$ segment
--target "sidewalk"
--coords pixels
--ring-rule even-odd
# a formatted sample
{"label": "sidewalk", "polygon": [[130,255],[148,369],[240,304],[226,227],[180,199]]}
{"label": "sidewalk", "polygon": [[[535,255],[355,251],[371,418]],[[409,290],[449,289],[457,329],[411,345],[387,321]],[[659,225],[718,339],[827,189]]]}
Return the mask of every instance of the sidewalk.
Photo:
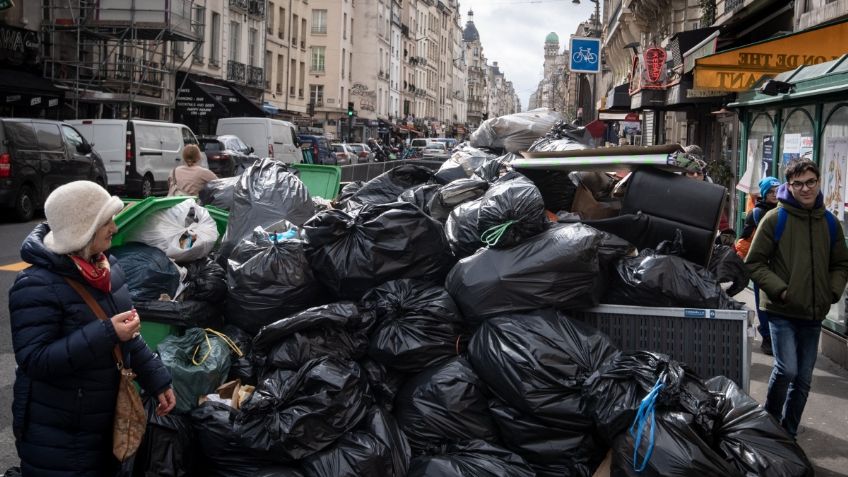
{"label": "sidewalk", "polygon": [[[816,477],[848,476],[848,405],[848,371],[838,366],[829,359],[819,354],[813,379],[812,387],[804,413],[798,438],[799,443],[815,466]],[[772,358],[760,351],[761,339],[759,335],[751,341],[753,349],[752,355],[750,393],[752,397],[762,404],[765,400],[768,382],[772,367]],[[734,298],[744,302],[753,310],[753,293],[747,289]]]}

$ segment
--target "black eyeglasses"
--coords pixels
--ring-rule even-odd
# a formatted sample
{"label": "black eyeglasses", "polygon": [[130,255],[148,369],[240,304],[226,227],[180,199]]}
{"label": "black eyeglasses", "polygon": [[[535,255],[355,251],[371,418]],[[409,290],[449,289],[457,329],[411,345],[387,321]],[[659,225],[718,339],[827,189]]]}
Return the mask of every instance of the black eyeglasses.
{"label": "black eyeglasses", "polygon": [[819,179],[810,179],[804,182],[798,181],[794,181],[789,184],[793,190],[800,191],[805,187],[811,190],[817,185]]}

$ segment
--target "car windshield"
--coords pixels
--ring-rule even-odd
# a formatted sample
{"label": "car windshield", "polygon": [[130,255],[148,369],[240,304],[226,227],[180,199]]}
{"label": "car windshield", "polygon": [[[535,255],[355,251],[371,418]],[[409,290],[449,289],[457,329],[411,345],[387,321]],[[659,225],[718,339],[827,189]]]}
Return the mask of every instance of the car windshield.
{"label": "car windshield", "polygon": [[219,152],[222,150],[221,143],[216,140],[212,141],[204,141],[202,145],[204,152],[208,153],[213,152]]}
{"label": "car windshield", "polygon": [[445,145],[440,143],[433,143],[435,144],[430,144],[425,147],[425,149],[434,150],[444,151],[445,149]]}
{"label": "car windshield", "polygon": [[344,146],[340,145],[332,145],[334,152],[346,152]]}
{"label": "car windshield", "polygon": [[350,146],[353,151],[358,153],[363,151],[364,149],[362,145],[352,144]]}

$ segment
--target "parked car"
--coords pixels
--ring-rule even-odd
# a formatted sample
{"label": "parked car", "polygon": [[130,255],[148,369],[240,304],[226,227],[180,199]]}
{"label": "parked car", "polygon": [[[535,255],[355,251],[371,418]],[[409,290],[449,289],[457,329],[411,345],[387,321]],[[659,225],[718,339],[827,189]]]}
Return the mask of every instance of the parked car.
{"label": "parked car", "polygon": [[421,138],[417,139],[413,139],[411,142],[410,147],[417,149],[424,149],[426,146],[435,142],[433,139],[427,138]]}
{"label": "parked car", "polygon": [[220,136],[202,136],[198,138],[202,151],[207,155],[208,166],[210,170],[220,177],[230,177],[240,174],[255,161],[259,159],[254,153],[254,149],[246,145],[239,137],[232,135],[222,135]]}
{"label": "parked car", "polygon": [[447,149],[444,143],[438,142],[434,142],[429,144],[423,148],[423,159],[446,160],[450,158],[450,154]]}
{"label": "parked car", "polygon": [[67,123],[40,119],[0,118],[0,207],[10,210],[18,220],[29,221],[42,206],[48,195],[56,188],[66,183],[78,180],[91,180],[106,188],[108,177],[101,157],[79,131]]}
{"label": "parked car", "polygon": [[326,137],[315,135],[300,134],[298,137],[301,142],[301,147],[307,145],[311,151],[314,164],[329,165],[336,165],[337,163],[336,157],[331,149],[330,144]]}
{"label": "parked car", "polygon": [[249,146],[253,147],[256,154],[260,157],[269,157],[284,163],[302,163],[303,154],[296,143],[298,142],[295,126],[291,122],[261,117],[233,117],[218,120],[216,131],[217,135],[236,135]]}
{"label": "parked car", "polygon": [[449,152],[458,144],[457,140],[453,138],[434,138],[433,141],[444,143],[446,147]]}
{"label": "parked car", "polygon": [[[168,178],[174,167],[181,164],[183,147],[188,144],[200,145],[192,131],[184,124],[143,120],[85,119],[69,121],[95,148],[103,160],[107,172],[109,189],[115,193],[144,198],[158,193],[165,194],[168,189]],[[207,157],[202,153],[201,165],[208,167]]]}
{"label": "parked car", "polygon": [[351,143],[347,145],[349,145],[358,156],[358,162],[373,162],[375,157],[375,153],[367,144],[361,143]]}
{"label": "parked car", "polygon": [[332,143],[331,147],[339,165],[358,164],[358,156],[350,146],[348,143]]}

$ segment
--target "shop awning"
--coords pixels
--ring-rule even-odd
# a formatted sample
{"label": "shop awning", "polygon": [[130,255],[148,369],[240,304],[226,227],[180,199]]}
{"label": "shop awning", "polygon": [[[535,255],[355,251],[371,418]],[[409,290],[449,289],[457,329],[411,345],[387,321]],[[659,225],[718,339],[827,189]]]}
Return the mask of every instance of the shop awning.
{"label": "shop awning", "polygon": [[625,83],[615,87],[606,95],[606,101],[604,106],[606,110],[611,110],[626,111],[630,110],[630,98],[629,91],[630,83]]}
{"label": "shop awning", "polygon": [[823,25],[799,32],[729,50],[700,58],[695,61],[694,77],[694,88],[700,90],[709,90],[735,92],[747,90],[765,76],[773,76],[800,66],[824,63],[838,58],[848,52],[848,20],[836,23]]}
{"label": "shop awning", "polygon": [[835,99],[841,99],[848,90],[848,53],[837,60],[810,66],[803,66],[776,76],[774,80],[790,84],[793,90],[787,94],[768,95],[757,90],[753,90],[740,94],[737,102],[727,104],[731,108],[741,108],[802,99],[806,98],[833,95]]}
{"label": "shop awning", "polygon": [[63,90],[56,87],[48,80],[40,76],[26,72],[0,69],[0,101],[4,104],[10,105],[43,108],[48,108],[58,106],[64,94]]}
{"label": "shop awning", "polygon": [[176,106],[182,113],[197,116],[211,115],[225,117],[247,116],[252,117],[266,117],[266,112],[261,107],[232,87],[200,81],[189,76],[184,82],[178,77],[178,84],[182,84],[178,92]]}

